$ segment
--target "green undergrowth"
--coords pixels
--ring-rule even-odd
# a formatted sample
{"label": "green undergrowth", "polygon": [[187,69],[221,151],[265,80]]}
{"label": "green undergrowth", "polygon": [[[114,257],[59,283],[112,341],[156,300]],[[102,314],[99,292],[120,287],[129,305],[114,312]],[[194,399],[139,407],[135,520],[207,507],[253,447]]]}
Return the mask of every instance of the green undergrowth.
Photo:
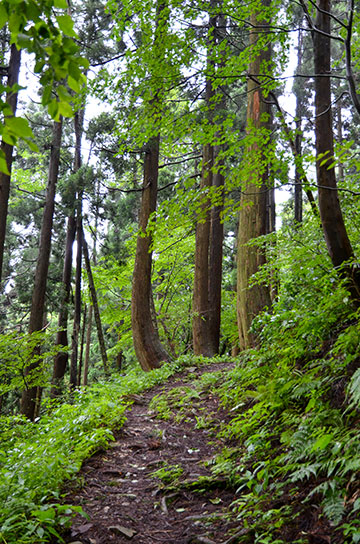
{"label": "green undergrowth", "polygon": [[99,449],[106,448],[114,438],[114,431],[122,426],[126,418],[125,411],[131,403],[129,395],[137,393],[163,382],[189,362],[186,358],[178,363],[166,364],[162,368],[145,374],[138,369],[130,370],[126,376],[114,377],[107,383],[100,383],[75,393],[71,403],[48,406],[46,413],[35,424],[19,417],[0,417],[0,542],[5,544],[18,543],[22,544],[48,542],[52,539],[61,543],[61,530],[69,525],[72,516],[81,510],[64,503],[65,499],[62,493],[64,483],[75,476],[81,467],[83,461]]}
{"label": "green undergrowth", "polygon": [[[199,429],[207,429],[214,432],[219,421],[217,411],[213,411],[209,410],[209,404],[207,400],[212,393],[226,378],[222,370],[211,372],[205,372],[199,377],[188,376],[188,381],[181,385],[170,390],[171,391],[154,396],[149,406],[150,411],[154,413],[160,418],[166,420],[172,418],[178,423],[184,421],[193,422],[195,427]],[[235,362],[235,358],[224,357],[216,357],[212,359],[200,358],[192,359],[196,363],[209,362],[213,363],[220,362]]]}
{"label": "green undergrowth", "polygon": [[[234,500],[228,512],[229,519],[236,520],[242,530],[236,541],[267,544],[308,543],[319,533],[333,543],[348,544],[360,542],[360,363],[360,328],[357,316],[350,312],[334,323],[334,316],[304,315],[300,326],[277,323],[278,329],[266,338],[261,349],[248,351],[232,369],[221,372],[205,373],[200,377],[165,394],[155,397],[150,407],[161,417],[192,420],[196,427],[201,416],[206,426],[217,429],[217,439],[226,444],[213,459],[206,461],[211,471],[213,481],[224,482],[234,490]],[[207,416],[205,392],[218,397],[229,416],[219,429],[216,415]],[[312,334],[306,350],[306,325]],[[317,334],[314,325],[315,318],[320,328]]]}
{"label": "green undergrowth", "polygon": [[[360,386],[360,370],[353,370],[360,364],[360,329],[358,323],[351,323],[333,338],[322,351],[320,343],[305,360],[296,357],[296,336],[292,338],[293,351],[287,348],[279,349],[279,343],[247,354],[236,368],[228,373],[225,382],[216,389],[222,403],[230,411],[231,419],[222,429],[219,436],[233,445],[226,448],[212,461],[211,468],[214,476],[225,475],[236,491],[236,498],[232,506],[232,513],[243,527],[250,529],[239,541],[256,543],[309,542],[316,523],[324,526],[331,536],[331,542],[360,542],[360,502],[358,487],[360,475],[360,425],[359,414]],[[309,519],[317,519],[312,528]]]}

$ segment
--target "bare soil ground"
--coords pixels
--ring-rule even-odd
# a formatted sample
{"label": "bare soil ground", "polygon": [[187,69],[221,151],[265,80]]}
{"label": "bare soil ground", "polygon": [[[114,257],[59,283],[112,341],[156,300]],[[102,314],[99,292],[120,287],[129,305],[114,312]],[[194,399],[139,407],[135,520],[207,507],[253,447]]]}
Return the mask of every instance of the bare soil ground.
{"label": "bare soil ground", "polygon": [[[74,544],[121,544],[127,542],[138,544],[218,544],[236,542],[230,535],[242,529],[227,519],[225,512],[235,497],[234,490],[220,484],[202,491],[191,489],[191,482],[211,473],[204,460],[209,460],[225,445],[216,437],[213,428],[205,429],[195,427],[199,417],[212,413],[215,421],[227,416],[218,405],[217,398],[208,393],[196,403],[194,408],[189,407],[190,417],[177,424],[173,418],[166,420],[159,419],[149,411],[149,403],[155,395],[186,384],[202,373],[231,367],[230,363],[220,363],[206,367],[201,367],[175,376],[163,385],[154,388],[133,399],[134,403],[127,414],[127,420],[110,449],[95,455],[85,463],[80,474],[83,484],[80,489],[71,491],[65,500],[69,503],[81,505],[90,519],[76,518],[66,542]],[[173,488],[164,485],[163,481],[152,476],[153,472],[170,465],[180,472]]]}

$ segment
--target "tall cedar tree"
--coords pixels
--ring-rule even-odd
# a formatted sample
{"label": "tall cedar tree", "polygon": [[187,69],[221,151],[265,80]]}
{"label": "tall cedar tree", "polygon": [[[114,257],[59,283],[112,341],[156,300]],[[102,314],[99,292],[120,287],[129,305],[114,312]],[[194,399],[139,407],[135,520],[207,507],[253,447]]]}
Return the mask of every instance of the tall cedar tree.
{"label": "tall cedar tree", "polygon": [[[56,345],[67,348],[68,344],[68,335],[67,331],[69,308],[71,289],[72,263],[73,257],[73,247],[75,239],[76,227],[76,221],[74,211],[72,209],[67,218],[67,226],[65,246],[65,251],[62,276],[62,297],[58,320],[58,329],[56,337]],[[51,396],[56,398],[61,392],[61,383],[65,374],[68,362],[68,353],[66,349],[64,351],[60,351],[55,355],[52,381]]]}
{"label": "tall cedar tree", "polygon": [[[157,329],[154,325],[151,309],[151,295],[152,248],[153,238],[152,234],[148,231],[149,219],[156,209],[158,184],[160,133],[150,138],[145,150],[143,184],[139,218],[139,232],[137,240],[132,289],[131,317],[133,340],[136,355],[143,370],[147,371],[159,367],[162,362],[169,360],[169,356],[161,343]],[[167,7],[165,3],[158,1],[156,8],[156,17],[153,50],[154,56],[160,64],[164,56],[163,35],[166,31],[167,23],[166,11]],[[153,97],[148,106],[149,121],[153,117],[155,122],[161,115],[161,92],[154,74],[150,74],[150,85],[153,85]]]}
{"label": "tall cedar tree", "polygon": [[[196,355],[212,356],[219,352],[220,330],[221,296],[223,242],[223,224],[221,218],[221,214],[223,207],[223,197],[224,177],[218,159],[222,147],[213,142],[208,142],[203,147],[203,162],[200,188],[205,190],[214,187],[218,192],[217,196],[218,202],[211,207],[210,198],[205,197],[201,207],[200,217],[196,225],[195,266],[194,273],[193,302],[193,348]],[[213,81],[216,74],[216,46],[219,41],[219,26],[225,27],[225,21],[222,15],[213,13],[216,8],[216,2],[212,0],[210,7],[211,11],[209,19],[205,99],[209,124],[214,125],[214,115],[224,108],[224,96],[221,88],[214,89]]]}
{"label": "tall cedar tree", "polygon": [[[295,177],[294,200],[294,215],[295,225],[300,225],[303,220],[303,212],[302,189],[301,169],[300,169],[298,164],[296,161],[295,168]],[[295,88],[296,106],[295,120],[296,126],[295,143],[296,155],[301,157],[302,149],[302,137],[301,133],[302,129],[302,102],[298,84]],[[298,32],[297,73],[301,73],[303,49],[303,32],[300,28]]]}
{"label": "tall cedar tree", "polygon": [[[1,143],[1,149],[4,154],[8,173],[0,172],[0,282],[2,278],[2,272],[4,251],[7,219],[9,194],[10,190],[10,179],[13,160],[13,146],[7,142],[3,141]],[[7,92],[6,101],[15,116],[17,107],[18,93],[10,90],[13,86],[18,84],[21,59],[21,51],[17,49],[16,44],[11,44],[7,84],[9,91]]]}
{"label": "tall cedar tree", "polygon": [[[269,178],[265,155],[266,147],[269,142],[269,136],[270,108],[269,101],[264,99],[263,90],[258,78],[268,68],[271,58],[271,47],[270,38],[266,40],[268,22],[266,20],[270,0],[263,0],[259,8],[250,15],[250,51],[251,57],[247,90],[248,101],[247,110],[247,130],[252,134],[256,135],[252,144],[246,151],[244,174],[244,179],[239,221],[237,267],[237,309],[240,349],[245,349],[256,343],[253,335],[249,333],[249,328],[254,317],[271,304],[269,288],[263,284],[256,284],[249,288],[249,283],[252,277],[266,261],[264,248],[248,243],[267,233],[267,211]],[[261,7],[265,8],[265,20],[262,12]]]}
{"label": "tall cedar tree", "polygon": [[[50,256],[55,202],[56,186],[58,177],[62,131],[62,120],[58,122],[54,122],[50,158],[48,180],[45,203],[40,235],[40,241],[35,274],[29,325],[29,332],[30,334],[43,328],[43,321],[47,280]],[[21,401],[21,413],[33,421],[35,415],[36,407],[37,386],[30,384],[30,387],[23,391]],[[26,375],[30,375],[36,371],[40,364],[39,359],[36,362],[31,364],[26,368]]]}
{"label": "tall cedar tree", "polygon": [[[82,180],[78,179],[76,215],[76,231],[77,251],[76,262],[74,313],[70,364],[70,387],[74,389],[77,385],[78,346],[79,341],[81,318],[81,293],[82,271],[82,260],[83,248],[82,221],[83,195]],[[81,143],[83,131],[84,115],[84,107],[75,113],[74,121],[75,143],[74,172],[80,171],[82,161],[81,150]]]}
{"label": "tall cedar tree", "polygon": [[360,279],[359,274],[349,262],[355,257],[347,232],[342,213],[338,194],[336,176],[334,166],[334,145],[331,100],[331,84],[329,75],[331,71],[331,41],[330,37],[331,25],[331,4],[330,0],[317,0],[315,28],[312,33],[314,48],[315,87],[315,128],[316,166],[320,216],[328,251],[334,267],[339,268],[341,272],[349,281],[349,289],[354,299],[360,301]]}
{"label": "tall cedar tree", "polygon": [[137,238],[137,242],[133,277],[132,292],[131,315],[133,339],[135,351],[137,357],[143,370],[147,371],[159,367],[163,361],[167,361],[169,357],[160,341],[157,329],[154,325],[151,309],[151,298],[152,240],[152,235],[147,230],[150,216],[156,211],[159,156],[159,136],[151,139],[146,147],[144,165],[143,187],[139,219],[139,228],[140,232]]}

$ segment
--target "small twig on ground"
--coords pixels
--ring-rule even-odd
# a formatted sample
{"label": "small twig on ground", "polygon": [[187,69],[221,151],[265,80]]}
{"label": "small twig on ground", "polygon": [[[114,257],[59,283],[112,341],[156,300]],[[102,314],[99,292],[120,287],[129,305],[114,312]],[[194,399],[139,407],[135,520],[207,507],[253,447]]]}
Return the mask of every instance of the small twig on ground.
{"label": "small twig on ground", "polygon": [[219,544],[235,544],[241,536],[243,536],[247,534],[252,530],[248,528],[244,528],[235,534],[225,541]]}

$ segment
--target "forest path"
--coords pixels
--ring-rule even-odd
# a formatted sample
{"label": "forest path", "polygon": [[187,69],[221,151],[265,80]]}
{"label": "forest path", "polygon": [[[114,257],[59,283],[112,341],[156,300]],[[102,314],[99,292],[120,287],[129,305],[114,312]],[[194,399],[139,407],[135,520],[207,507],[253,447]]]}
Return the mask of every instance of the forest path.
{"label": "forest path", "polygon": [[[191,482],[198,480],[199,476],[211,476],[211,470],[203,464],[205,460],[209,460],[224,447],[224,442],[216,437],[217,425],[226,415],[215,396],[211,395],[211,388],[196,395],[194,403],[186,400],[182,407],[185,417],[178,422],[172,417],[166,420],[157,418],[154,412],[149,411],[149,402],[157,395],[181,387],[185,398],[194,380],[204,373],[230,369],[233,363],[218,363],[210,365],[193,368],[176,375],[164,384],[155,387],[132,399],[134,403],[126,415],[127,421],[116,436],[116,440],[106,452],[100,452],[84,463],[81,473],[84,483],[80,491],[73,492],[65,499],[68,503],[81,505],[90,519],[76,518],[67,542],[74,544],[119,544],[131,542],[135,544],[217,544],[236,541],[225,537],[228,530],[234,526],[223,514],[234,499],[234,491],[219,483],[202,491],[191,489]],[[161,480],[152,476],[153,471],[160,470],[177,477],[173,489],[166,488]],[[205,420],[214,422],[203,429]]]}

